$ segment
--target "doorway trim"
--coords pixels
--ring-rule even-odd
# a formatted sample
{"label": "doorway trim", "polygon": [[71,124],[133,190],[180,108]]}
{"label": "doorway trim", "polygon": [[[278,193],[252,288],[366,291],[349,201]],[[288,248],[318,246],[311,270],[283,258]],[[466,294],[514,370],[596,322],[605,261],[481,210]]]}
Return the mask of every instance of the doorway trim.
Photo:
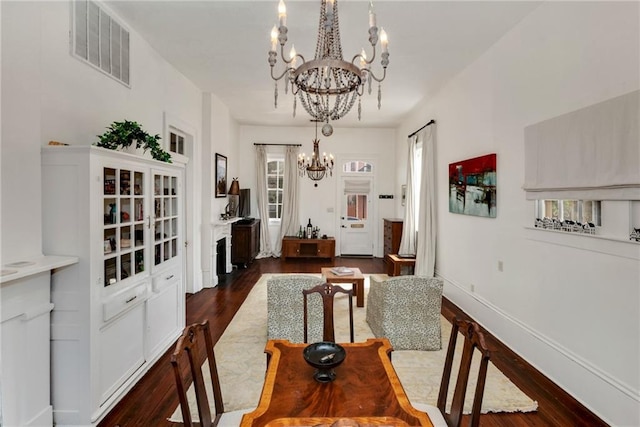
{"label": "doorway trim", "polygon": [[184,221],[182,225],[184,232],[185,254],[183,266],[183,280],[185,292],[194,293],[203,288],[201,259],[196,254],[196,248],[201,248],[201,235],[196,232],[201,222],[201,199],[195,196],[200,193],[200,170],[194,160],[200,158],[200,149],[199,136],[195,127],[170,112],[165,111],[163,117],[164,149],[169,152],[170,132],[176,131],[184,135],[184,155],[172,153],[172,162],[185,165],[184,177],[185,199],[185,206]]}
{"label": "doorway trim", "polygon": [[[343,184],[344,180],[350,178],[366,177],[371,179],[370,200],[370,218],[372,229],[372,235],[373,243],[372,250],[373,257],[378,251],[378,227],[377,225],[379,204],[376,196],[377,188],[378,166],[378,155],[346,154],[336,156],[337,174],[336,194],[335,205],[335,220],[336,228],[334,234],[336,238],[336,250],[341,257],[341,228],[342,222],[341,218],[342,212]],[[372,172],[344,172],[344,165],[353,161],[361,161],[370,163],[372,166]]]}

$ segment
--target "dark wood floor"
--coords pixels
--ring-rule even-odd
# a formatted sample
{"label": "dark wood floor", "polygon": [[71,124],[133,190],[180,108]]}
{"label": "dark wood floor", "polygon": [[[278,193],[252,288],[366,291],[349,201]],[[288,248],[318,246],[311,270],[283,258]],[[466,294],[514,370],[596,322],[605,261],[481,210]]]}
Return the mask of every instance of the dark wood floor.
{"label": "dark wood floor", "polygon": [[[492,353],[492,362],[522,390],[540,405],[536,413],[492,414],[481,415],[481,426],[603,426],[607,425],[492,336],[485,331],[488,345]],[[215,288],[208,288],[187,297],[186,316],[187,324],[209,319],[214,341],[218,340],[254,285],[263,273],[320,272],[320,268],[334,265],[317,260],[283,261],[276,259],[255,260],[247,269],[235,270],[230,274],[221,276],[220,284]],[[178,405],[169,359],[172,347],[161,358],[142,379],[100,423],[98,427],[131,426],[173,426],[177,424],[166,421]],[[364,273],[385,273],[385,268],[382,259],[336,258],[335,265],[346,265],[359,268]],[[444,298],[442,312],[448,320],[454,316],[469,318],[457,307]]]}

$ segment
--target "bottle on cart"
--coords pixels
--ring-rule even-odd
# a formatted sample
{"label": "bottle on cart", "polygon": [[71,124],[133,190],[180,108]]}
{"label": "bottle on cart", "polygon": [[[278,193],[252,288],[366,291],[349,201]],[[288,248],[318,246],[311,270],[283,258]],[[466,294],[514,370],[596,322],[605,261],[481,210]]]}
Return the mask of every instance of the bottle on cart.
{"label": "bottle on cart", "polygon": [[309,219],[306,229],[307,238],[312,238],[313,227],[311,223],[310,218]]}

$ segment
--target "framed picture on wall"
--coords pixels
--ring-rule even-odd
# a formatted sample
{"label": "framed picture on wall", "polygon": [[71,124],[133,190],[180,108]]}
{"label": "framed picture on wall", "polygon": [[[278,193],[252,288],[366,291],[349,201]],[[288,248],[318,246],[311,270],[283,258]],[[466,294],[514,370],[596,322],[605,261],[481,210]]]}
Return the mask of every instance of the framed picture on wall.
{"label": "framed picture on wall", "polygon": [[449,211],[454,213],[494,218],[496,217],[496,192],[497,186],[496,153],[486,155],[449,164]]}
{"label": "framed picture on wall", "polygon": [[215,157],[215,197],[217,198],[226,197],[227,193],[227,157],[216,152]]}

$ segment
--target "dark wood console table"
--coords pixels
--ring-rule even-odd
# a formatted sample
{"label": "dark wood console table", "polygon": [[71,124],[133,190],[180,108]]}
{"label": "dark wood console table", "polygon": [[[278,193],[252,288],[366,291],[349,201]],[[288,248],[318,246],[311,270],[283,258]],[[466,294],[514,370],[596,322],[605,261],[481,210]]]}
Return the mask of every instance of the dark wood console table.
{"label": "dark wood console table", "polygon": [[335,259],[335,240],[332,236],[326,239],[303,239],[293,236],[285,236],[282,241],[282,253],[281,257],[286,260],[288,258],[330,258],[333,263]]}

